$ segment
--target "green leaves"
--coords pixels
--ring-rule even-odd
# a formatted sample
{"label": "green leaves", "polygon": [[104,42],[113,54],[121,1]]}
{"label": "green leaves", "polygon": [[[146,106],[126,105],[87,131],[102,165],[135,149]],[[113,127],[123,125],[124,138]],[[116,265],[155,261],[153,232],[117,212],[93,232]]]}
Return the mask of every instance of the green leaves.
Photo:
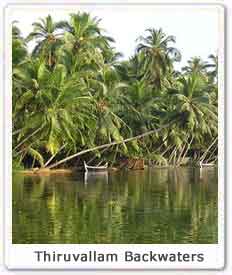
{"label": "green leaves", "polygon": [[167,159],[160,154],[155,153],[151,153],[150,155],[149,153],[149,160],[153,161],[155,165],[162,166],[167,166],[168,164],[168,163]]}
{"label": "green leaves", "polygon": [[148,34],[145,36],[140,36],[137,40],[141,43],[137,47],[137,51],[140,55],[143,60],[143,79],[147,81],[151,84],[155,86],[156,88],[161,89],[164,79],[172,68],[173,62],[180,61],[181,55],[179,51],[175,48],[170,46],[171,43],[175,43],[175,39],[174,36],[168,36],[160,29],[156,30],[151,28],[146,30]]}
{"label": "green leaves", "polygon": [[44,165],[44,160],[42,155],[36,150],[31,147],[29,147],[28,150],[28,154],[30,155],[39,162],[40,166],[43,167]]}
{"label": "green leaves", "polygon": [[38,69],[38,72],[37,77],[39,81],[44,82],[48,79],[49,75],[49,72],[47,68],[46,69],[46,65],[45,63],[41,63]]}
{"label": "green leaves", "polygon": [[23,93],[21,97],[18,100],[15,105],[15,107],[13,111],[13,116],[16,116],[21,110],[21,109],[25,108],[28,103],[30,103],[34,96],[35,95],[31,92],[33,91],[28,90],[27,92]]}
{"label": "green leaves", "polygon": [[[69,21],[55,22],[50,15],[45,18],[33,23],[33,30],[25,41],[21,36],[20,31],[15,25],[12,30],[13,94],[13,137],[14,158],[24,163],[33,157],[42,167],[45,161],[53,156],[53,161],[72,154],[107,143],[118,142],[122,143],[109,148],[107,153],[97,152],[99,158],[109,159],[114,163],[121,157],[136,157],[150,159],[156,164],[163,165],[179,163],[183,155],[194,154],[194,150],[201,150],[206,147],[208,142],[217,135],[217,102],[218,94],[216,82],[217,72],[217,58],[212,55],[210,64],[195,58],[191,60],[182,72],[175,72],[173,64],[180,60],[180,52],[172,45],[176,42],[174,37],[167,35],[160,29],[156,30],[152,28],[148,29],[145,36],[139,38],[136,54],[128,60],[120,61],[121,55],[112,47],[113,39],[104,33],[100,26],[100,20],[91,16],[87,13],[80,13],[70,14]],[[160,128],[170,122],[173,128],[168,127],[159,132],[126,143],[122,140]],[[34,39],[35,45],[32,54],[28,54],[26,42]],[[190,140],[191,135],[191,150],[186,150],[186,145]],[[86,156],[88,160],[94,153],[89,152]]]}

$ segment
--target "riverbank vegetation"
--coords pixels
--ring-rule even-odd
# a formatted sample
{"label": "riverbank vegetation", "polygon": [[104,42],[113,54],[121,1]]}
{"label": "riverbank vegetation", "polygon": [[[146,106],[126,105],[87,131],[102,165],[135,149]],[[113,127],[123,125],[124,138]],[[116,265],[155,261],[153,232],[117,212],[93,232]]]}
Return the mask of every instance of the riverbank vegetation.
{"label": "riverbank vegetation", "polygon": [[[82,166],[84,160],[91,165],[107,161],[111,166],[120,165],[124,159],[141,159],[150,165],[166,166],[171,165],[178,166],[187,161],[192,164],[217,163],[217,115],[218,99],[217,76],[218,61],[217,56],[210,54],[208,60],[204,61],[197,57],[192,57],[181,71],[175,70],[175,64],[181,60],[181,52],[175,48],[175,37],[165,34],[162,29],[157,29],[154,25],[135,41],[135,54],[127,60],[114,48],[114,39],[106,35],[101,28],[100,20],[86,13],[70,14],[68,21],[57,21],[49,15],[45,18],[33,23],[33,30],[27,37],[23,37],[15,21],[12,27],[12,44],[13,134],[13,168],[28,168],[41,167],[45,168]],[[27,47],[33,43],[32,51]]]}

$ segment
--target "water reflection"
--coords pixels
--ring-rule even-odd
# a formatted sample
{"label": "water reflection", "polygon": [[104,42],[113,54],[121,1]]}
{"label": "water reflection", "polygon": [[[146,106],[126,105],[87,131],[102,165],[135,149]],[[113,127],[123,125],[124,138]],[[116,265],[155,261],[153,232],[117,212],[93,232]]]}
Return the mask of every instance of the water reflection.
{"label": "water reflection", "polygon": [[116,172],[96,177],[79,174],[74,176],[25,176],[13,174],[13,243],[20,243],[217,243],[217,168],[204,168],[200,177],[199,168],[180,168],[178,169],[149,169],[142,171]]}
{"label": "water reflection", "polygon": [[84,178],[85,184],[91,183],[95,182],[100,179],[100,181],[107,184],[108,182],[108,171],[103,171],[105,172],[96,172],[98,173],[90,172],[85,172],[84,174]]}

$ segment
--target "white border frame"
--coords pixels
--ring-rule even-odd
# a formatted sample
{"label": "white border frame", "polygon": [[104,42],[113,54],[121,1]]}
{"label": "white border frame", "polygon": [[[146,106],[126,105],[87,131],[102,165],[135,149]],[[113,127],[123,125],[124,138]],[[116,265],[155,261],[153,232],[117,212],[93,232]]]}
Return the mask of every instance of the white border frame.
{"label": "white border frame", "polygon": [[[80,1],[78,4],[65,3],[65,5],[58,3],[9,4],[5,9],[5,29],[4,44],[5,48],[4,85],[4,127],[5,131],[4,138],[4,155],[5,163],[4,172],[5,215],[4,219],[5,229],[5,263],[8,269],[109,269],[179,269],[224,269],[224,227],[224,207],[225,203],[224,166],[224,102],[225,89],[224,70],[224,54],[225,10],[223,6],[219,4],[209,4],[157,3],[127,3],[113,2],[109,3],[103,2],[95,3]],[[131,245],[119,245],[115,244],[107,245],[102,244],[98,245],[87,245],[83,244],[69,245],[40,245],[20,245],[12,244],[12,160],[12,141],[10,137],[12,136],[12,121],[11,117],[12,111],[12,104],[11,99],[12,91],[11,74],[12,76],[11,61],[11,44],[11,26],[9,23],[9,12],[13,9],[19,7],[34,7],[37,5],[48,7],[54,7],[57,9],[77,7],[79,5],[83,6],[96,5],[108,6],[117,5],[125,6],[134,5],[170,6],[177,5],[185,7],[193,5],[196,6],[215,6],[220,14],[220,44],[218,56],[219,56],[219,79],[218,84],[219,88],[218,127],[219,139],[218,144],[219,148],[218,173],[218,244],[207,245],[189,244],[174,245],[172,244],[167,245],[163,244],[159,245],[154,244],[142,245],[135,244]],[[94,249],[104,253],[110,253],[117,252],[119,256],[123,254],[124,250],[132,249],[132,251],[142,253],[151,250],[161,253],[169,253],[179,251],[185,253],[198,253],[202,251],[209,258],[203,263],[159,263],[155,264],[147,263],[127,263],[122,261],[108,264],[104,263],[62,263],[37,263],[32,252],[37,249],[51,251],[56,251],[69,252],[78,253]]]}

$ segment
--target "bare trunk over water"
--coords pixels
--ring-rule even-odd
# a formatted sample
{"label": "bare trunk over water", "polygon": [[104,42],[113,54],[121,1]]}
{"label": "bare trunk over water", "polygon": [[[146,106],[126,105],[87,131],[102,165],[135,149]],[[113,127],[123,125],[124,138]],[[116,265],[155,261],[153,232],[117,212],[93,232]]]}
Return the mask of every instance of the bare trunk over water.
{"label": "bare trunk over water", "polygon": [[74,154],[59,161],[47,167],[49,168],[53,168],[72,159],[76,157],[87,153],[90,152],[101,149],[106,148],[111,146],[120,144],[129,142],[134,140],[139,139],[152,134],[159,132],[174,123],[174,122],[170,123],[169,123],[163,126],[158,129],[155,129],[142,134],[138,135],[134,137],[128,138],[121,141],[117,141],[106,144],[100,145],[93,148],[87,149],[80,152]]}

